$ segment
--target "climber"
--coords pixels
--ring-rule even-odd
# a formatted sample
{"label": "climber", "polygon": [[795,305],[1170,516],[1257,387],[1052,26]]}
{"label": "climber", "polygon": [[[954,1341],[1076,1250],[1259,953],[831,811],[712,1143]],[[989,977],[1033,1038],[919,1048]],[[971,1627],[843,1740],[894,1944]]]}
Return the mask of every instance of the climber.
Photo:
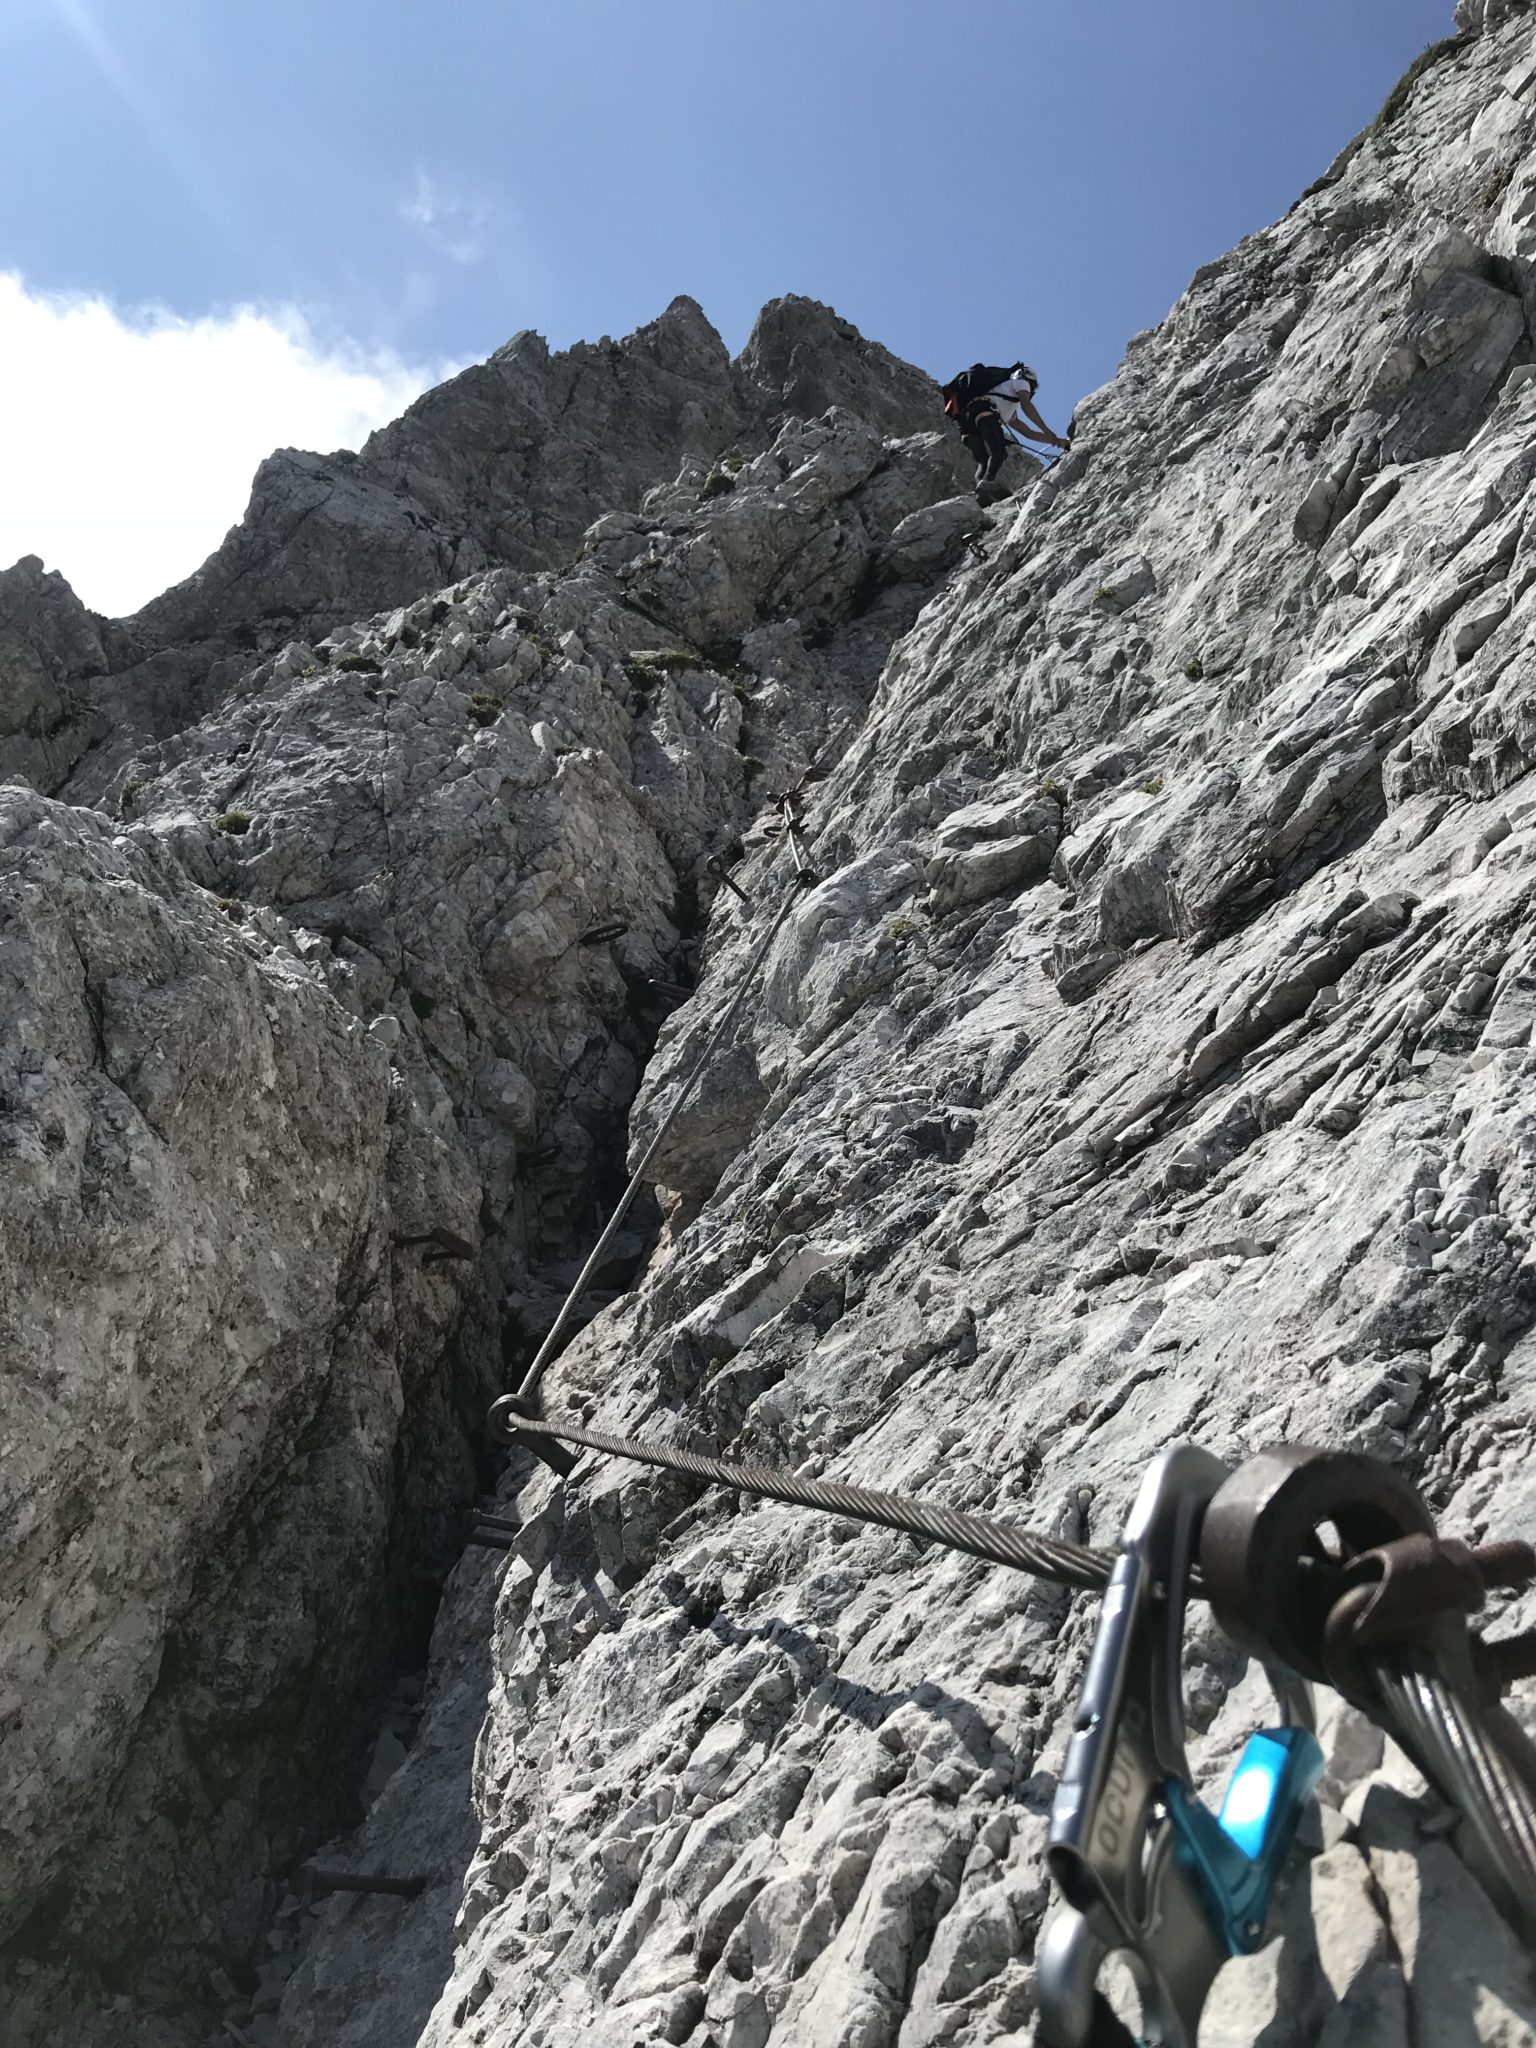
{"label": "climber", "polygon": [[1008,369],[977,363],[942,387],[946,414],[956,420],[964,444],[977,463],[976,484],[978,499],[984,500],[1009,450],[1005,424],[1013,434],[1065,450],[1069,443],[1050,429],[1032,403],[1039,379],[1028,365],[1020,362]]}

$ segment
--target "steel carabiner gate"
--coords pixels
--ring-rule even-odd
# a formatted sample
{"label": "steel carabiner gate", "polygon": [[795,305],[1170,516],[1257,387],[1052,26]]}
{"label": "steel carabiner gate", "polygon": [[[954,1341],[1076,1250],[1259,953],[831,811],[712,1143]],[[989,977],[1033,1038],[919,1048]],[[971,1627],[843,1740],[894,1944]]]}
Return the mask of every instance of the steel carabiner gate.
{"label": "steel carabiner gate", "polygon": [[[1181,1668],[1184,1617],[1204,1512],[1230,1474],[1220,1460],[1188,1443],[1164,1451],[1149,1471],[1122,1534],[1119,1557],[1107,1589],[1072,1737],[1053,1806],[1048,1862],[1064,1899],[1042,1937],[1037,1970],[1042,2043],[1062,2048],[1196,2048],[1200,2014],[1217,1973],[1230,1956],[1253,1952],[1263,1939],[1272,1897],[1301,1815],[1323,1769],[1305,1684],[1266,1666],[1281,1707],[1281,1725],[1252,1736],[1233,1775],[1220,1815],[1214,1817],[1195,1796],[1185,1752]],[[1097,1986],[1102,1965],[1115,1952],[1123,1955],[1137,1983],[1142,2009],[1141,2036],[1130,2034]]]}

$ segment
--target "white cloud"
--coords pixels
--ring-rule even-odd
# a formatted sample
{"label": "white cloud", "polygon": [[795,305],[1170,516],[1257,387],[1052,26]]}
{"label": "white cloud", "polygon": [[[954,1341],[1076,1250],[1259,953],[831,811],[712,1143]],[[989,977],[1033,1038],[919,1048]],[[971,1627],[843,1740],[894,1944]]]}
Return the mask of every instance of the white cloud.
{"label": "white cloud", "polygon": [[191,321],[159,308],[127,315],[102,298],[36,293],[17,274],[0,272],[0,567],[33,553],[64,574],[89,607],[122,616],[196,569],[243,513],[256,464],[279,445],[328,450],[354,446],[454,366],[411,365],[391,352],[324,346],[295,309],[245,307]]}
{"label": "white cloud", "polygon": [[489,203],[447,191],[418,165],[413,190],[398,206],[399,218],[415,230],[431,249],[458,265],[468,265],[479,261],[486,251],[485,227],[490,215]]}

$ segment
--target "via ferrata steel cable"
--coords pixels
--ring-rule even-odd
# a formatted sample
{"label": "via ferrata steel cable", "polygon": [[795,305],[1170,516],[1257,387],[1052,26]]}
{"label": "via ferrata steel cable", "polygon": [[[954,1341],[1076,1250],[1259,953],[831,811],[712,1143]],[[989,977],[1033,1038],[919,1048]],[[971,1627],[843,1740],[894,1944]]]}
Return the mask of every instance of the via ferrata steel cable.
{"label": "via ferrata steel cable", "polygon": [[[507,1440],[540,1437],[678,1472],[749,1494],[896,1530],[1072,1588],[1097,1592],[1106,1588],[1116,1560],[1104,1552],[933,1502],[726,1460],[650,1441],[519,1414],[516,1397],[507,1397],[491,1411],[492,1426]],[[1377,1723],[1421,1758],[1442,1791],[1466,1815],[1527,1915],[1536,1896],[1536,1749],[1504,1708],[1486,1714],[1464,1699],[1438,1672],[1386,1650],[1363,1659],[1375,1676],[1384,1710]],[[1191,1597],[1202,1597],[1198,1573],[1191,1580]]]}
{"label": "via ferrata steel cable", "polygon": [[647,1170],[731,1025],[801,890],[814,884],[816,877],[804,854],[790,797],[782,800],[787,838],[795,865],[795,879],[757,944],[735,989],[693,1065],[680,1084],[672,1104],[641,1155],[608,1222],[572,1286],[518,1388],[518,1397],[525,1400],[535,1395],[580,1300],[585,1293],[645,1181]]}
{"label": "via ferrata steel cable", "polygon": [[1114,1560],[1103,1552],[935,1503],[834,1481],[807,1479],[792,1473],[726,1461],[647,1440],[619,1436],[574,1425],[526,1418],[515,1411],[515,1396],[492,1409],[493,1424],[504,1437],[540,1436],[679,1472],[748,1493],[894,1529],[996,1563],[1000,1563],[1070,1587],[1100,1592],[1108,1583]]}

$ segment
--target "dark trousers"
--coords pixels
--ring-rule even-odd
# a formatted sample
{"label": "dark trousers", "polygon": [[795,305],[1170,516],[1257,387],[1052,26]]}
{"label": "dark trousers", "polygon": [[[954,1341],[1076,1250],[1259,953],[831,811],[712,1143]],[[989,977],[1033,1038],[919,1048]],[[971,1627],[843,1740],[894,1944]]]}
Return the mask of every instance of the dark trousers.
{"label": "dark trousers", "polygon": [[977,412],[961,432],[963,444],[976,462],[976,487],[981,487],[995,478],[1008,454],[1008,443],[998,413],[989,407]]}

